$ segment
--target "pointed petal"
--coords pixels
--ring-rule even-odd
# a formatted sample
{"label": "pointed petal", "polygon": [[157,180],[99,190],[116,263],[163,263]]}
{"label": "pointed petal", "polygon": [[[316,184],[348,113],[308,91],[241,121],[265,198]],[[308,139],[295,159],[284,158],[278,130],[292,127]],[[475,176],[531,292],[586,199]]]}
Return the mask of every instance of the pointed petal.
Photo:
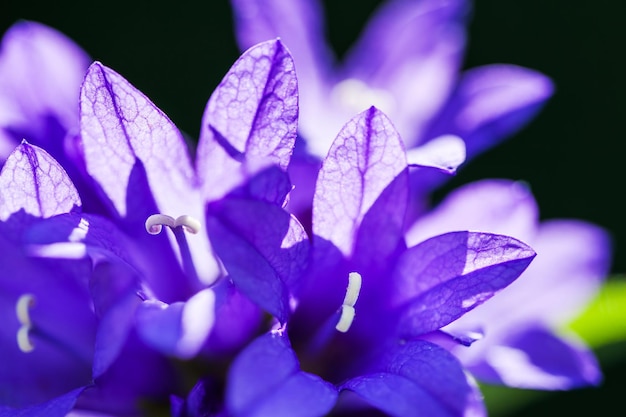
{"label": "pointed petal", "polygon": [[553,93],[554,87],[552,81],[544,75],[530,69],[509,65],[500,64],[475,68],[466,72],[463,76],[445,107],[441,112],[429,133],[430,137],[446,134],[455,134],[465,139],[468,157],[472,157],[516,132],[531,120]]}
{"label": "pointed petal", "polygon": [[17,416],[22,417],[38,417],[42,416],[59,417],[65,417],[75,405],[76,401],[86,387],[80,387],[44,403],[35,405],[28,407],[17,409],[4,406],[0,406],[0,417],[13,417]]}
{"label": "pointed petal", "polygon": [[407,202],[408,184],[406,157],[401,140],[390,121],[382,112],[373,107],[350,120],[338,135],[322,165],[317,181],[313,204],[313,232],[316,239],[320,238],[333,243],[346,257],[356,253],[355,248],[360,227],[367,214],[371,226],[378,224],[381,235],[376,236],[377,243],[372,241],[371,251],[380,250],[379,257],[384,259],[386,255],[395,250],[401,238],[403,221]]}
{"label": "pointed petal", "polygon": [[393,275],[394,285],[393,303],[398,306],[402,305],[400,315],[399,330],[403,336],[416,336],[436,330],[456,319],[485,301],[514,281],[526,268],[535,256],[535,252],[525,244],[511,237],[477,232],[454,232],[432,238],[407,250],[400,258]]}
{"label": "pointed petal", "polygon": [[0,172],[0,220],[5,220],[13,213],[22,210],[34,216],[45,218],[72,211],[81,206],[81,202],[76,189],[64,170],[53,158],[42,149],[24,141],[13,151]]}
{"label": "pointed petal", "polygon": [[[76,111],[76,100],[84,75],[91,60],[74,42],[56,30],[36,22],[20,21],[12,26],[4,35],[0,49],[0,130],[5,129],[5,133],[11,138],[11,149],[25,138],[34,144],[44,147],[51,153],[56,156],[63,151],[63,140],[67,130],[78,128],[78,115]],[[0,160],[7,156],[0,153]]]}
{"label": "pointed petal", "polygon": [[209,335],[214,323],[215,296],[211,289],[206,289],[197,293],[186,302],[179,302],[168,305],[155,300],[145,302],[139,307],[136,317],[139,334],[146,343],[164,354],[184,359],[188,359],[198,354]]}
{"label": "pointed petal", "polygon": [[504,384],[512,387],[528,389],[557,390],[565,390],[592,385],[598,385],[603,378],[598,364],[592,352],[586,348],[579,341],[556,336],[552,331],[541,327],[530,327],[513,333],[503,340],[494,340],[486,339],[482,341],[489,344],[480,360],[468,364],[468,369],[477,377],[486,383]]}
{"label": "pointed petal", "polygon": [[[331,67],[334,61],[331,50],[324,40],[323,13],[318,2],[307,0],[271,0],[267,1],[249,0],[231,0],[237,38],[242,51],[258,43],[279,37],[292,55],[297,68],[300,96],[299,105],[301,110],[300,127],[306,138],[320,138],[316,133],[325,126],[319,124],[325,120],[323,116],[333,112],[327,109]],[[331,131],[334,136],[340,125]],[[331,135],[324,141],[330,144]],[[323,150],[324,155],[328,149],[326,145]]]}
{"label": "pointed petal", "polygon": [[296,219],[278,206],[255,200],[231,198],[208,205],[207,227],[215,243],[215,248],[230,277],[241,292],[262,308],[275,316],[284,324],[289,314],[289,297],[291,292],[296,290],[308,260],[309,247],[306,232]]}
{"label": "pointed petal", "polygon": [[256,339],[235,359],[228,375],[226,393],[226,402],[229,413],[237,417],[267,416],[294,417],[308,417],[323,416],[331,410],[337,398],[337,392],[334,386],[315,375],[301,371],[295,354],[292,350],[286,335],[266,334]]}
{"label": "pointed petal", "polygon": [[[438,0],[408,1],[387,1],[373,16],[361,38],[347,57],[345,67],[345,78],[361,80],[371,88],[387,92],[389,99],[386,104],[378,104],[391,118],[409,148],[416,144],[427,124],[444,103],[456,79],[456,75],[460,66],[465,42],[465,19],[468,9],[467,1],[461,0],[444,1]],[[362,103],[366,105],[375,103]]]}
{"label": "pointed petal", "polygon": [[[543,323],[549,327],[561,326],[581,311],[597,293],[600,285],[610,270],[611,245],[606,231],[594,225],[574,220],[552,220],[541,224],[533,244],[539,255],[524,274],[523,278],[513,283],[490,302],[480,306],[451,325],[455,327],[479,326],[485,329],[488,339],[491,335],[498,338],[514,333],[514,329],[527,323]],[[511,309],[510,305],[523,305],[524,309]]]}
{"label": "pointed petal", "polygon": [[477,412],[481,407],[477,406],[477,397],[475,388],[469,383],[458,361],[444,349],[427,341],[415,340],[388,349],[374,366],[372,372],[349,380],[342,385],[340,389],[346,389],[354,392],[371,405],[393,416],[403,417],[412,416],[465,416],[468,409]]}
{"label": "pointed petal", "polygon": [[183,137],[170,120],[144,95],[117,73],[97,62],[90,66],[81,90],[80,101],[81,131],[88,173],[98,182],[121,217],[126,217],[132,208],[127,206],[128,200],[136,190],[128,189],[131,184],[131,173],[137,164],[141,164],[145,170],[148,184],[160,212],[174,216],[188,214],[194,200],[191,187],[194,181],[194,174]]}
{"label": "pointed petal", "polygon": [[[197,170],[203,185],[204,194],[211,200],[223,195],[241,180],[240,166],[245,162],[254,168],[275,163],[285,170],[292,154],[296,136],[298,111],[297,81],[292,57],[280,41],[276,40],[259,44],[244,53],[226,75],[209,100],[203,117],[201,134],[197,154]],[[214,176],[217,171],[220,175]]]}
{"label": "pointed petal", "polygon": [[451,135],[444,135],[430,141],[425,144],[407,151],[407,158],[409,165],[420,167],[434,168],[448,174],[453,174],[460,165],[465,161],[466,155],[465,144],[462,139],[457,136]]}

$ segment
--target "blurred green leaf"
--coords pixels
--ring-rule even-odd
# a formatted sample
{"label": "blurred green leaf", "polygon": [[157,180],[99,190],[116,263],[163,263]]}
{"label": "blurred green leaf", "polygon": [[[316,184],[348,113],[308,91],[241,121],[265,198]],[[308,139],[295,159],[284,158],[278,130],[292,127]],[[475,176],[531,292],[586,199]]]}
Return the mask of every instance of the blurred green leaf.
{"label": "blurred green leaf", "polygon": [[626,279],[623,277],[613,277],[607,281],[596,298],[581,315],[569,324],[568,328],[575,332],[593,348],[596,349],[603,346],[621,341],[626,340]]}

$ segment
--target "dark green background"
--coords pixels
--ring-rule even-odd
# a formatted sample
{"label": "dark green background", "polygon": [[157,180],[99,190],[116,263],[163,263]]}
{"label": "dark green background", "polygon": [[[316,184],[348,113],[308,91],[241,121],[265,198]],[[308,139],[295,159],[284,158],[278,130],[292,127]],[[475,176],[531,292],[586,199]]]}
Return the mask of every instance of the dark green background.
{"label": "dark green background", "polygon": [[[450,184],[436,194],[440,199],[447,190],[473,180],[490,177],[520,179],[529,183],[540,205],[542,218],[579,218],[601,225],[611,232],[615,245],[614,273],[623,274],[626,270],[625,150],[626,90],[625,80],[626,2],[619,0],[476,0],[465,67],[501,62],[518,64],[539,70],[555,79],[557,93],[536,120],[508,142],[468,163]],[[232,31],[231,16],[227,0],[198,1],[118,1],[91,2],[72,0],[53,1],[3,0],[0,12],[0,33],[20,18],[41,21],[66,33],[98,60],[118,71],[145,93],[185,132],[197,138],[201,115],[209,95],[238,55]],[[546,396],[549,400],[530,410],[534,416],[562,413],[604,414],[613,407],[623,411],[622,397],[626,392],[624,359],[609,363],[609,358],[606,362],[607,380],[602,388]],[[327,0],[328,34],[338,54],[342,54],[355,38],[368,16],[381,1],[375,0]]]}

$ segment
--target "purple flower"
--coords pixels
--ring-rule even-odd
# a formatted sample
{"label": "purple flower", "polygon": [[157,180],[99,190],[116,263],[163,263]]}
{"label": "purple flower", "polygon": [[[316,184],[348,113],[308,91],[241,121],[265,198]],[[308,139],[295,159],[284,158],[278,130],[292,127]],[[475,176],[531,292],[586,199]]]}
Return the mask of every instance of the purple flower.
{"label": "purple flower", "polygon": [[[470,7],[466,0],[388,0],[374,15],[361,36],[342,63],[337,63],[323,37],[324,32],[320,2],[313,0],[232,0],[237,38],[242,49],[252,44],[279,36],[293,55],[298,73],[301,101],[300,132],[306,142],[307,152],[317,158],[324,157],[341,126],[356,113],[374,105],[389,115],[405,143],[412,162],[412,149],[440,137],[451,135],[462,138],[466,145],[468,157],[472,157],[516,131],[530,120],[552,93],[553,87],[549,79],[533,70],[506,64],[496,64],[471,69],[459,75],[465,43],[465,23]],[[304,203],[297,201],[292,205],[299,212],[309,201],[311,168],[306,168],[315,161],[297,158],[292,169],[294,184],[303,190]],[[421,177],[416,188],[427,191],[444,177],[431,175]]]}
{"label": "purple flower", "polygon": [[[479,232],[455,232],[441,235],[409,248],[404,245],[403,222],[408,202],[408,165],[400,137],[384,114],[372,107],[347,123],[336,138],[318,176],[313,208],[313,236],[311,262],[304,282],[296,287],[285,281],[282,286],[258,285],[259,291],[270,293],[287,308],[295,303],[295,310],[289,319],[245,348],[227,374],[226,408],[235,415],[323,415],[335,406],[336,414],[372,406],[394,416],[421,415],[461,415],[484,412],[477,389],[467,377],[457,359],[438,343],[446,345],[455,341],[440,329],[458,319],[508,285],[524,271],[536,253],[515,238]],[[291,292],[296,299],[281,296]]]}
{"label": "purple flower", "polygon": [[[103,231],[111,227],[101,219],[80,216],[81,201],[75,188],[60,165],[41,149],[23,141],[8,158],[0,174],[0,244],[2,248],[0,267],[0,288],[3,295],[0,311],[4,325],[2,332],[2,348],[3,366],[0,375],[0,412],[11,414],[64,416],[75,405],[115,413],[134,412],[136,398],[162,395],[168,387],[169,365],[141,343],[131,329],[131,318],[138,301],[135,295],[137,291],[132,271],[120,263],[111,262],[112,257],[102,257],[107,251],[99,237],[91,235],[90,228],[95,227]],[[63,224],[74,224],[67,242],[48,245],[49,234],[45,230]],[[147,370],[130,378],[123,371],[130,364]],[[107,279],[108,292],[105,297],[96,290]]]}
{"label": "purple flower", "polygon": [[524,388],[545,389],[565,389],[598,384],[601,379],[601,373],[593,354],[574,334],[561,334],[561,327],[585,306],[596,293],[610,267],[610,246],[607,233],[596,226],[575,220],[552,220],[539,223],[537,205],[528,189],[520,183],[502,180],[486,180],[465,186],[452,193],[429,214],[419,219],[407,233],[407,243],[416,244],[438,234],[460,229],[480,230],[514,235],[532,244],[538,255],[523,276],[488,303],[482,305],[445,328],[454,334],[473,334],[479,339],[470,348],[456,347],[452,350],[476,377],[482,381]]}

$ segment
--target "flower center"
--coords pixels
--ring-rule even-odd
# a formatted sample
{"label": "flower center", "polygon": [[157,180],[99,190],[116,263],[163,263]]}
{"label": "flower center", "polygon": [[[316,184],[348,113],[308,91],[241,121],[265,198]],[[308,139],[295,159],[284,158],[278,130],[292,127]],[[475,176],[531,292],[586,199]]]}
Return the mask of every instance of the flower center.
{"label": "flower center", "polygon": [[337,83],[333,88],[331,92],[331,99],[337,102],[346,109],[353,113],[359,112],[373,105],[388,113],[395,111],[396,104],[392,95],[384,89],[372,88],[362,81],[355,78],[348,78]]}
{"label": "flower center", "polygon": [[187,276],[194,282],[198,281],[198,274],[195,268],[190,249],[184,231],[193,234],[197,234],[201,229],[202,225],[198,220],[188,215],[182,215],[175,219],[170,216],[162,214],[155,214],[148,217],[145,223],[145,227],[147,232],[152,235],[158,235],[162,230],[163,226],[168,226],[173,233],[178,245],[183,269]]}

